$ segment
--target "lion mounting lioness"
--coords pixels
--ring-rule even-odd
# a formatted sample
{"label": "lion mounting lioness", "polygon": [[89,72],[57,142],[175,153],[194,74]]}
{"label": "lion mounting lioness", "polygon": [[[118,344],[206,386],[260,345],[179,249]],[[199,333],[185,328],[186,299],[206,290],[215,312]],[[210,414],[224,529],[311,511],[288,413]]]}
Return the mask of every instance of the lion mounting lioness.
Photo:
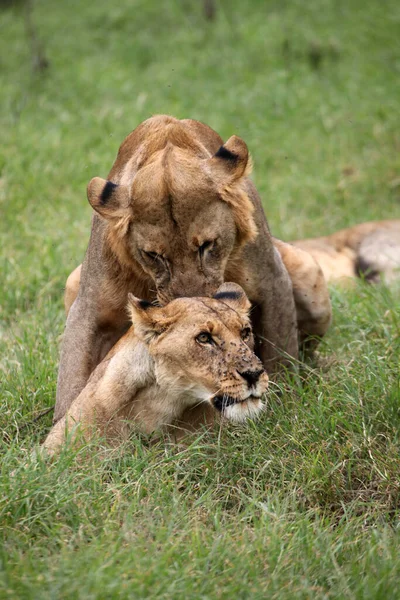
{"label": "lion mounting lioness", "polygon": [[383,234],[384,244],[391,246],[390,235],[400,235],[400,221],[386,221],[362,225],[326,238],[291,245],[271,237],[258,193],[249,178],[250,164],[247,145],[234,135],[224,144],[219,135],[205,124],[192,120],[180,120],[167,116],[156,116],[142,123],[123,141],[107,180],[95,177],[88,185],[88,200],[95,211],[89,245],[82,267],[77,268],[68,279],[65,300],[68,316],[61,354],[54,421],[62,418],[75,398],[79,395],[95,368],[130,326],[125,308],[128,293],[163,305],[180,296],[212,296],[224,281],[236,282],[244,289],[252,305],[251,315],[257,353],[269,374],[298,356],[298,338],[325,335],[331,320],[331,305],[324,275],[354,274],[357,268],[369,275],[369,265],[359,252],[362,245],[371,240],[364,250],[370,257],[381,245],[372,238]]}

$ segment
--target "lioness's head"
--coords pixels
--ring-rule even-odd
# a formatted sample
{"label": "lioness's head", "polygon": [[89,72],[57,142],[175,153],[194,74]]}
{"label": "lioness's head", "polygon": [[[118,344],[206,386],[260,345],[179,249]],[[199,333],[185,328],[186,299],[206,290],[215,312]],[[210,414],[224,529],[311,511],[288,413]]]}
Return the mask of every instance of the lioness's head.
{"label": "lioness's head", "polygon": [[[253,217],[254,208],[247,194],[246,177],[250,167],[247,146],[240,138],[233,136],[212,156],[198,140],[187,132],[183,123],[175,120],[162,126],[155,138],[151,128],[139,149],[134,152],[116,178],[123,183],[118,184],[95,177],[88,185],[88,198],[91,205],[108,223],[108,241],[121,262],[137,270],[154,283],[159,301],[164,304],[178,297],[211,296],[224,281],[224,274],[229,260],[234,260],[243,245],[255,238],[257,232]],[[128,149],[123,145],[119,154],[128,154]]]}
{"label": "lioness's head", "polygon": [[250,303],[240,286],[230,283],[221,286],[213,298],[186,298],[176,299],[164,307],[157,307],[129,295],[129,308],[136,335],[146,344],[154,361],[156,378],[160,385],[171,390],[176,390],[178,396],[186,392],[191,403],[208,402],[228,419],[238,421],[257,415],[263,407],[262,396],[267,390],[268,377],[260,361],[252,351],[253,341],[249,318]]}

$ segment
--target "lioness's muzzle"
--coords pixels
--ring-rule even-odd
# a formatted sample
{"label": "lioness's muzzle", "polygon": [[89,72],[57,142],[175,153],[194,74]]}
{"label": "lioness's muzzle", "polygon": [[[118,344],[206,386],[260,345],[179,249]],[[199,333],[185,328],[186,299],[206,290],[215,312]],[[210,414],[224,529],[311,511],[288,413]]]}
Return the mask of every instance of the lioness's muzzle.
{"label": "lioness's muzzle", "polygon": [[225,395],[215,396],[212,400],[215,409],[221,412],[226,408],[230,406],[251,400],[256,400],[251,396],[244,398],[235,398],[231,396]]}

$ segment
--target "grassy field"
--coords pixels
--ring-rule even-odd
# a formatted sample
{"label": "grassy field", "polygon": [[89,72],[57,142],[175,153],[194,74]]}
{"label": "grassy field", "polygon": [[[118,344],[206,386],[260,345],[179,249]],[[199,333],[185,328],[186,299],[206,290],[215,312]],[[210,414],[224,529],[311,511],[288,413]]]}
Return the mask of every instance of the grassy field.
{"label": "grassy field", "polygon": [[117,452],[65,451],[54,465],[33,462],[29,454],[51,425],[51,414],[34,423],[35,415],[54,404],[59,343],[64,323],[62,296],[66,275],[81,261],[88,241],[91,214],[84,189],[91,176],[106,176],[122,140],[141,120],[157,112],[201,119],[227,138],[235,132],[246,140],[254,158],[255,176],[273,232],[284,239],[322,234],[366,219],[399,217],[400,181],[399,95],[400,91],[400,3],[354,0],[218,2],[215,22],[205,21],[199,2],[138,0],[84,2],[37,0],[31,19],[50,65],[44,71],[34,70],[23,4],[0,9],[0,171],[0,426],[2,430],[0,468],[0,597],[18,599],[213,598],[324,599],[398,599],[400,586],[400,387],[399,383],[400,323],[399,289],[371,288],[360,282],[352,291],[332,290],[334,322],[317,358],[305,364],[279,395],[271,392],[268,410],[260,421],[201,437],[186,449],[135,437]]}

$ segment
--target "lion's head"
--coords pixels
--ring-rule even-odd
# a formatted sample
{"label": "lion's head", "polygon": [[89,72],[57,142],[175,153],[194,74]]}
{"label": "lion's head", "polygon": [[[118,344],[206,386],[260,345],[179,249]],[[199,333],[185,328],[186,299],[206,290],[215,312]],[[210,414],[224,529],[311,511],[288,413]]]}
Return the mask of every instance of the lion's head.
{"label": "lion's head", "polygon": [[185,122],[167,117],[155,117],[140,125],[123,143],[111,175],[117,183],[96,177],[88,185],[88,198],[91,205],[108,223],[107,237],[110,247],[121,263],[131,268],[138,276],[154,282],[158,299],[163,304],[178,297],[211,296],[223,282],[228,261],[234,261],[244,244],[255,239],[257,232],[253,216],[254,208],[246,190],[246,175],[251,168],[246,144],[234,135],[212,155]]}
{"label": "lion's head", "polygon": [[252,351],[253,340],[249,318],[250,303],[240,286],[230,283],[221,286],[213,298],[186,298],[176,299],[164,307],[156,307],[129,295],[129,308],[135,333],[147,346],[154,363],[155,376],[159,386],[171,392],[171,397],[186,395],[191,403],[208,402],[227,419],[241,421],[258,414],[263,405],[261,396],[267,391],[268,377],[260,361]]}

